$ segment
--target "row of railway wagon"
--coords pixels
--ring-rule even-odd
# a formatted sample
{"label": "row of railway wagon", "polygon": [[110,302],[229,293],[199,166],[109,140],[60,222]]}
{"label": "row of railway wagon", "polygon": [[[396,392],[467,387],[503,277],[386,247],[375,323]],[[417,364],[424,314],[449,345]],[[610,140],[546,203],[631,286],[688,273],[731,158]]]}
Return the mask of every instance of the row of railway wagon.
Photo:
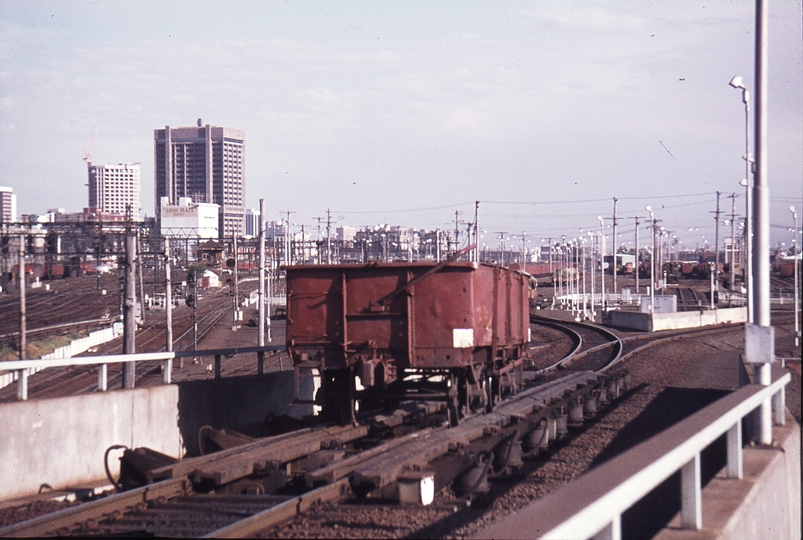
{"label": "row of railway wagon", "polygon": [[[44,279],[57,279],[75,277],[83,275],[93,275],[98,271],[96,263],[82,261],[76,259],[63,262],[31,263],[25,263],[25,274],[30,278],[43,280]],[[19,271],[19,264],[14,264],[11,268],[9,277],[15,281]]]}
{"label": "row of railway wagon", "polygon": [[401,399],[440,400],[446,402],[450,423],[455,426],[461,417],[473,410],[490,410],[504,395],[518,391],[523,386],[522,373],[530,339],[529,306],[532,279],[529,274],[513,269],[478,263],[448,262],[376,263],[364,265],[287,266],[287,346],[298,378],[320,373],[321,384],[314,401],[330,419],[341,422],[353,421],[356,408],[395,407]]}

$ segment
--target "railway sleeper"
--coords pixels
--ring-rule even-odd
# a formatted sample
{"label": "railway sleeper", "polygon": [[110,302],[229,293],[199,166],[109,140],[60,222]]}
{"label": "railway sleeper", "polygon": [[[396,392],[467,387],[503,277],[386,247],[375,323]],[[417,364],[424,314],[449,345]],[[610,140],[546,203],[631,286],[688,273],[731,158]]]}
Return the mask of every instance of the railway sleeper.
{"label": "railway sleeper", "polygon": [[413,445],[400,448],[401,454],[393,452],[371,459],[367,455],[363,460],[364,466],[357,468],[351,476],[352,492],[363,498],[391,498],[406,503],[424,504],[432,498],[428,495],[431,488],[436,492],[450,485],[456,496],[470,498],[487,491],[487,480],[518,474],[522,469],[524,459],[542,457],[570,433],[569,427],[580,429],[583,423],[593,419],[601,409],[619,395],[626,379],[622,372],[605,376],[588,378],[585,384],[577,385],[573,390],[561,391],[538,398],[525,398],[506,404],[493,413],[474,418],[457,428],[436,433]]}

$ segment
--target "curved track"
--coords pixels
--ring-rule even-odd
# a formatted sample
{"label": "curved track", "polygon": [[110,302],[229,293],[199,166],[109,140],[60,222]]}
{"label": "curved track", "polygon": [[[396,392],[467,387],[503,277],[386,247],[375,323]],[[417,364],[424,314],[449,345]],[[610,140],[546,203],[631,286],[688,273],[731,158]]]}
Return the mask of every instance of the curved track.
{"label": "curved track", "polygon": [[572,342],[573,346],[569,353],[555,362],[536,370],[537,375],[545,374],[557,369],[582,370],[600,371],[608,365],[617,361],[621,355],[624,347],[621,338],[615,333],[602,326],[590,323],[570,321],[559,321],[536,315],[531,315],[531,323],[535,325],[543,325],[558,329],[566,335]]}

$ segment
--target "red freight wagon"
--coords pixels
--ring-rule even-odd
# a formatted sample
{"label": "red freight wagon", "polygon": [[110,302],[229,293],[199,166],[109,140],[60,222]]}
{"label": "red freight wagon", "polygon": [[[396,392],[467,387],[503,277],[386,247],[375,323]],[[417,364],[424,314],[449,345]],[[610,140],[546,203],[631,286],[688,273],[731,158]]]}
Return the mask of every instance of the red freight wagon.
{"label": "red freight wagon", "polygon": [[[449,403],[454,423],[461,410],[480,404],[490,409],[504,389],[515,391],[520,385],[521,365],[529,340],[528,274],[495,266],[465,262],[439,263],[376,263],[363,265],[287,266],[287,346],[296,369],[312,368],[320,372],[322,382],[319,402],[340,420],[348,420],[355,400],[389,401],[414,397],[422,399],[444,399]],[[357,391],[353,382],[357,376],[365,390]]]}
{"label": "red freight wagon", "polygon": [[778,270],[781,277],[792,277],[794,274],[794,262],[782,261],[778,266]]}

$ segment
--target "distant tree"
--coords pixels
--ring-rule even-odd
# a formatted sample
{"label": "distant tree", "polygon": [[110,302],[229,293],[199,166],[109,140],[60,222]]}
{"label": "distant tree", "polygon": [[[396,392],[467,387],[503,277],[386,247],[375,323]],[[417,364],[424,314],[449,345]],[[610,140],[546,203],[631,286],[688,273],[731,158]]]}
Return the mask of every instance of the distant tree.
{"label": "distant tree", "polygon": [[203,277],[204,273],[210,268],[205,262],[199,261],[189,264],[187,271],[187,278],[188,282],[198,281],[197,280]]}

